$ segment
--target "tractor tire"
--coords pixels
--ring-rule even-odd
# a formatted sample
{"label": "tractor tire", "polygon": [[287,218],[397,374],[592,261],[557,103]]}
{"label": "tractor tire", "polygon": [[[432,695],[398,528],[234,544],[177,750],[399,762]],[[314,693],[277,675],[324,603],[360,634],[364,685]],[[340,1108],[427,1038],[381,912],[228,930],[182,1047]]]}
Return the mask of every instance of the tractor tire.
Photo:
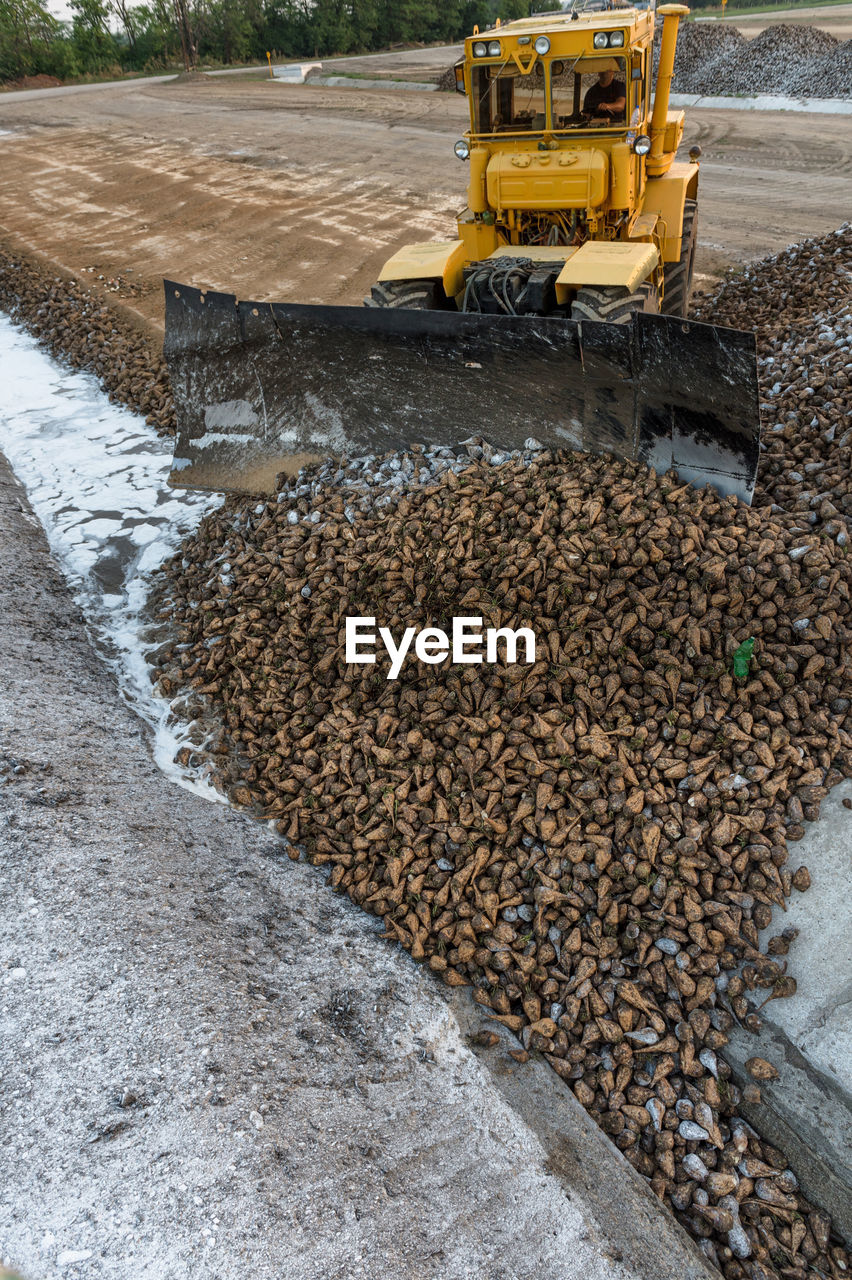
{"label": "tractor tire", "polygon": [[370,295],[364,299],[363,305],[367,307],[421,310],[441,310],[446,309],[448,301],[439,282],[431,280],[413,280],[379,282],[372,286]]}
{"label": "tractor tire", "polygon": [[693,200],[686,200],[684,207],[681,254],[678,262],[666,264],[664,268],[664,294],[660,309],[662,314],[683,317],[687,315],[692,286],[697,234],[697,202]]}
{"label": "tractor tire", "polygon": [[571,319],[575,321],[592,321],[619,324],[629,324],[633,313],[655,310],[655,301],[648,287],[632,294],[620,286],[587,286],[579,289],[571,306]]}

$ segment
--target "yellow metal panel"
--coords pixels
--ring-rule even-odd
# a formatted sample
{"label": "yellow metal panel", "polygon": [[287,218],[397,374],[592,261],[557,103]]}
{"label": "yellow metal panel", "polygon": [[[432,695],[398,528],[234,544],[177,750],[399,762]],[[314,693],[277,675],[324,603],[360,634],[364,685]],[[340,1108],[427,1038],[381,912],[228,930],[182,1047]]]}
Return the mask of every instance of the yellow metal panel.
{"label": "yellow metal panel", "polygon": [[465,250],[465,262],[480,261],[489,256],[498,244],[499,240],[495,226],[463,217],[459,219],[458,226]]}
{"label": "yellow metal panel", "polygon": [[635,199],[635,183],[637,167],[637,159],[630,146],[625,142],[616,142],[611,149],[612,179],[610,197],[610,207],[617,210],[633,208]]}
{"label": "yellow metal panel", "polygon": [[563,262],[573,255],[576,251],[573,247],[567,246],[527,245],[502,245],[489,254],[489,258],[512,257],[522,257],[537,262]]}
{"label": "yellow metal panel", "polygon": [[580,208],[594,209],[604,203],[608,193],[609,161],[605,152],[596,148],[567,148],[548,152],[520,151],[493,155],[487,167],[487,193],[490,206],[496,209],[542,210]]}
{"label": "yellow metal panel", "polygon": [[463,286],[463,269],[466,258],[465,245],[460,239],[454,241],[422,243],[405,246],[385,263],[379,274],[379,281],[414,279],[441,279],[447,296],[455,296]]}
{"label": "yellow metal panel", "polygon": [[657,215],[654,213],[643,213],[638,216],[633,224],[633,228],[630,234],[630,239],[635,241],[644,240],[650,240],[655,232],[657,223]]}
{"label": "yellow metal panel", "polygon": [[487,167],[490,153],[486,147],[473,147],[470,154],[469,167],[469,181],[468,202],[470,210],[474,213],[484,213],[488,208],[485,185]]}
{"label": "yellow metal panel", "polygon": [[581,60],[576,63],[573,68],[577,73],[582,74],[598,73],[602,71],[612,71],[616,74],[619,70],[619,65],[614,57],[588,57]]}
{"label": "yellow metal panel", "polygon": [[616,241],[586,241],[566,263],[556,282],[557,290],[562,286],[576,288],[584,285],[623,286],[632,292],[649,276],[658,263],[657,249],[651,244]]}
{"label": "yellow metal panel", "polygon": [[646,185],[642,213],[657,215],[665,225],[660,227],[664,262],[678,261],[680,254],[684,203],[693,180],[698,172],[698,165],[687,162],[675,162],[664,176],[649,179]]}
{"label": "yellow metal panel", "polygon": [[669,111],[667,115],[663,146],[664,152],[675,152],[679,146],[683,133],[685,115],[684,111]]}

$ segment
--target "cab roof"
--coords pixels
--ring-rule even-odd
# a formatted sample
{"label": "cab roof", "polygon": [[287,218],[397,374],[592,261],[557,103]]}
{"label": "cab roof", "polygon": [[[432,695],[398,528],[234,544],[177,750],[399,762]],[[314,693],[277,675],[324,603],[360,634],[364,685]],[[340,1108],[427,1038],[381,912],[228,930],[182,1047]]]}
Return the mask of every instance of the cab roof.
{"label": "cab roof", "polygon": [[592,27],[596,29],[621,28],[634,25],[648,17],[649,9],[628,5],[611,8],[589,8],[582,10],[547,13],[503,23],[498,27],[483,28],[478,37],[467,37],[473,40],[492,33],[511,36],[547,34]]}

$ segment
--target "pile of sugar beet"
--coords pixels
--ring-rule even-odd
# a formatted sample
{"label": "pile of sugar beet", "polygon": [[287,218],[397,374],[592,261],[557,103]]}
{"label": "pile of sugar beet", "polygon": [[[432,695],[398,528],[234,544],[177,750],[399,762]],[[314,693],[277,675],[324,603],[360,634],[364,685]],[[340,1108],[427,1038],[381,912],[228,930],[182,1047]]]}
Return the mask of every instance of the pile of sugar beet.
{"label": "pile of sugar beet", "polygon": [[[276,823],[292,853],[325,868],[332,886],[384,920],[388,934],[452,985],[469,984],[484,1011],[517,1031],[528,1051],[540,1051],[727,1277],[846,1276],[849,1260],[826,1215],[806,1200],[784,1158],[740,1118],[741,1095],[721,1052],[735,1020],[756,1029],[763,1002],[795,992],[783,927],[761,951],[759,934],[810,875],[790,854],[830,788],[852,772],[852,558],[844,535],[849,508],[849,413],[848,226],[733,277],[700,311],[758,330],[765,390],[763,485],[752,508],[633,464],[569,453],[495,454],[481,441],[456,458],[443,451],[326,466],[283,483],[276,500],[230,500],[208,518],[162,571],[152,611],[170,636],[153,657],[161,689],[196,726],[195,762],[202,761],[231,800]],[[449,628],[452,616],[480,616],[484,626],[533,627],[538,639],[535,665],[424,665],[410,655],[392,682],[381,654],[375,666],[344,663],[345,616],[374,616],[398,638],[406,626]],[[751,1101],[775,1066],[755,1057]],[[753,638],[747,666],[733,654]]]}
{"label": "pile of sugar beet", "polygon": [[126,314],[117,312],[114,297],[107,302],[101,292],[66,274],[58,276],[54,265],[0,241],[0,309],[35,336],[54,356],[74,367],[94,374],[112,401],[126,404],[164,435],[174,430],[174,405],[165,362],[161,351]]}

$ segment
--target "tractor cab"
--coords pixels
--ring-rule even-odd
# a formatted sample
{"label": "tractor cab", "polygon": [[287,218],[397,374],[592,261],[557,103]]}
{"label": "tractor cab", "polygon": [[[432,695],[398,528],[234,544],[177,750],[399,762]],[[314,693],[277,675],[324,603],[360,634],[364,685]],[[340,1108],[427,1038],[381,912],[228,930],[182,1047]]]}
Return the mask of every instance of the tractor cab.
{"label": "tractor cab", "polygon": [[651,107],[652,53],[654,34],[654,11],[629,7],[605,8],[598,7],[513,22],[466,41],[465,56],[456,66],[456,89],[468,96],[470,107],[470,143],[517,137],[543,142],[563,134],[592,133],[624,134],[648,118]]}
{"label": "tractor cab", "polygon": [[[676,4],[663,5],[659,76],[654,95],[653,55],[656,15],[653,8],[597,3],[584,8],[516,20],[468,38],[456,71],[456,88],[468,97],[471,127],[455,146],[457,156],[469,162],[468,208],[459,219],[459,234],[468,261],[480,261],[507,246],[563,245],[578,249],[588,241],[637,240],[657,248],[657,272],[681,255],[684,200],[694,198],[698,167],[671,170],[683,128],[683,112],[669,112],[668,101],[678,21],[688,11]],[[671,171],[678,181],[664,182]]]}
{"label": "tractor cab", "polygon": [[520,70],[513,59],[503,64],[471,67],[471,137],[486,139],[493,136],[598,132],[602,129],[624,132],[648,113],[649,83],[644,74],[644,60],[640,54],[629,57],[622,54],[603,56],[595,54],[567,59],[539,59],[530,74]]}

